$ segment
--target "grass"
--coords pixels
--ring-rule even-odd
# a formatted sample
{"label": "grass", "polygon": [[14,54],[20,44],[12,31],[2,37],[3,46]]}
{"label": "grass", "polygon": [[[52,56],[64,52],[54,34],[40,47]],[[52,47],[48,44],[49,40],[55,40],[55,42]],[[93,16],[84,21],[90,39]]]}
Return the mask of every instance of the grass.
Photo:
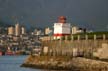
{"label": "grass", "polygon": [[85,36],[88,35],[88,39],[94,39],[94,35],[98,36],[97,37],[97,39],[103,39],[103,35],[107,36],[105,37],[108,38],[107,35],[108,37],[108,32],[93,32],[89,33],[83,33],[75,34],[67,36],[67,39],[66,37],[62,37],[62,40],[67,40],[65,39],[70,40],[71,40],[72,35],[75,41],[76,40],[78,39],[78,36],[80,36],[80,39],[85,39]]}

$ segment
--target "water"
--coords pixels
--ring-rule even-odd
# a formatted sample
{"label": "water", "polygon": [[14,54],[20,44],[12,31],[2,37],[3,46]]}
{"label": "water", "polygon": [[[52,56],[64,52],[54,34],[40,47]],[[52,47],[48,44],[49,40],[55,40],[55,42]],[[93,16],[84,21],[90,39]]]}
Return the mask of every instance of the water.
{"label": "water", "polygon": [[21,67],[19,66],[23,63],[27,56],[0,56],[0,71],[47,71],[45,70],[34,69]]}
{"label": "water", "polygon": [[[0,71],[55,71],[55,70],[46,70],[36,69],[28,68],[20,67],[20,66],[24,61],[27,57],[28,56],[0,56]],[[60,71],[61,70],[57,70],[56,71]]]}

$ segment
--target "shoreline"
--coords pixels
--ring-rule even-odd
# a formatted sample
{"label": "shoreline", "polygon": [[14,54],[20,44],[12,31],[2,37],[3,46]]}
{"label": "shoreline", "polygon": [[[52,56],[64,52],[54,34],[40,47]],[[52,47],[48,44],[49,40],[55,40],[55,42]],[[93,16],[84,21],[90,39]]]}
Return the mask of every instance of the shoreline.
{"label": "shoreline", "polygon": [[44,56],[32,56],[34,57],[30,56],[29,56],[25,62],[20,66],[22,67],[26,67],[38,69],[42,69],[55,70],[61,70],[76,71],[100,71],[105,70],[103,71],[108,71],[108,62],[99,61],[90,59],[83,58],[79,57],[71,58],[65,58],[64,56],[62,57],[58,57]]}
{"label": "shoreline", "polygon": [[[57,59],[56,57],[44,56],[37,56],[39,57],[35,56],[37,57],[33,56],[29,56],[21,66],[21,67],[25,67],[37,69],[42,69],[55,70],[64,70],[62,71],[67,70],[65,71],[69,70],[69,71],[73,68],[70,68],[66,66],[62,65],[62,63],[63,61],[67,61],[70,59],[66,59],[64,60],[64,58],[60,58],[59,60],[57,56]],[[34,61],[37,60],[37,62],[36,63],[32,61]],[[56,59],[58,60],[53,60]],[[60,61],[61,59],[62,61]],[[35,57],[35,58],[34,59],[34,57]],[[32,58],[33,58],[33,59],[32,60]],[[36,58],[38,59],[35,59]],[[66,63],[67,62],[65,62],[65,63]],[[74,67],[74,69],[75,69],[75,68]]]}
{"label": "shoreline", "polygon": [[[39,69],[52,70],[57,70],[68,71],[75,70],[75,68],[72,69],[60,67],[52,66],[47,66],[41,65],[29,64],[22,64],[21,67],[31,68],[35,69]],[[77,68],[77,70],[78,70],[78,69]]]}

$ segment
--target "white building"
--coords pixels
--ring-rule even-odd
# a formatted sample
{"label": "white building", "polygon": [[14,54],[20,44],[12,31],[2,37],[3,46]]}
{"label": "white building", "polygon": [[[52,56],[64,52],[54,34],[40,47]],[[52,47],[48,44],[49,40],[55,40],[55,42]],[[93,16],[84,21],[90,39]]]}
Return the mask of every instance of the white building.
{"label": "white building", "polygon": [[33,35],[39,35],[37,36],[42,35],[42,30],[36,29],[35,29],[33,33]]}
{"label": "white building", "polygon": [[53,31],[48,27],[46,28],[45,29],[45,35],[47,35],[51,33]]}
{"label": "white building", "polygon": [[68,23],[66,23],[66,18],[64,16],[60,16],[58,20],[58,23],[54,23],[54,39],[59,39],[63,36],[71,34],[70,33],[70,24]]}
{"label": "white building", "polygon": [[15,26],[15,35],[18,36],[21,34],[20,24],[19,26],[18,22]]}
{"label": "white building", "polygon": [[40,30],[38,30],[36,34],[37,35],[41,35],[42,31]]}
{"label": "white building", "polygon": [[85,31],[83,29],[79,29],[79,27],[75,26],[73,26],[72,29],[72,34],[83,33]]}
{"label": "white building", "polygon": [[26,34],[26,30],[25,27],[22,27],[21,30],[21,34]]}
{"label": "white building", "polygon": [[72,29],[72,34],[77,34],[78,28],[79,27],[73,26]]}

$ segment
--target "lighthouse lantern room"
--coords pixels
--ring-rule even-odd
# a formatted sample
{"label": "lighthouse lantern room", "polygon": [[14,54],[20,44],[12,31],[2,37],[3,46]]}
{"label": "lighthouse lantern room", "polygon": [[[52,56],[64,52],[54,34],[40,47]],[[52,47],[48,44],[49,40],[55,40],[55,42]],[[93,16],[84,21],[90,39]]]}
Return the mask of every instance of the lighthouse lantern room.
{"label": "lighthouse lantern room", "polygon": [[70,24],[66,22],[66,17],[62,16],[61,15],[58,19],[58,23],[54,23],[54,39],[59,39],[63,36],[68,35],[70,35]]}

